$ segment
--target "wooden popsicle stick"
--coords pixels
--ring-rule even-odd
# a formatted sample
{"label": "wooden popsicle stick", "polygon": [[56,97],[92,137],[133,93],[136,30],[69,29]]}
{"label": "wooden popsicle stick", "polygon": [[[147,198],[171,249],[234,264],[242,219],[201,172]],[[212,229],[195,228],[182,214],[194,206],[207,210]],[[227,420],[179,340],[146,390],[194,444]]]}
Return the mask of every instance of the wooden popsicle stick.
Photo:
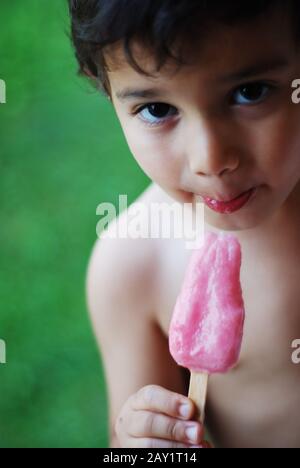
{"label": "wooden popsicle stick", "polygon": [[205,407],[207,394],[208,378],[208,374],[204,373],[197,373],[191,371],[191,374],[188,397],[195,403],[197,409],[196,418],[203,426],[205,418]]}

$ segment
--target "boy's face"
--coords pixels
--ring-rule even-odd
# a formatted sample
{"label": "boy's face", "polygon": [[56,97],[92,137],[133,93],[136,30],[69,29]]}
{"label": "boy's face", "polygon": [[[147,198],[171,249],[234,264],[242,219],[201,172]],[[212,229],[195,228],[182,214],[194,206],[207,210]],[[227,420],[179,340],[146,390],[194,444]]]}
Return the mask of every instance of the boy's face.
{"label": "boy's face", "polygon": [[[274,14],[268,21],[260,19],[250,24],[230,28],[223,26],[211,33],[191,65],[181,67],[177,73],[169,62],[154,78],[146,77],[136,72],[125,60],[121,47],[116,49],[113,57],[118,59],[118,66],[114,68],[111,61],[109,76],[112,98],[119,119],[129,146],[137,162],[147,175],[175,199],[184,202],[206,201],[206,222],[220,229],[236,230],[256,227],[280,210],[294,192],[300,197],[300,106],[292,103],[292,81],[300,77],[300,55],[291,32],[290,22],[282,19],[282,15]],[[151,54],[136,44],[137,59],[142,68],[152,72],[154,64]],[[225,203],[246,192],[244,196],[232,203]]]}

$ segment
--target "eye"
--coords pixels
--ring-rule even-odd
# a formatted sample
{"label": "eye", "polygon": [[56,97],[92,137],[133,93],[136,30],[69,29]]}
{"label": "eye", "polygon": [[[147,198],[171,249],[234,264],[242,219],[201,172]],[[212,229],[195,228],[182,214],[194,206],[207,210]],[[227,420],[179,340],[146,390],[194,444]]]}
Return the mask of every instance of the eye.
{"label": "eye", "polygon": [[233,105],[251,105],[260,103],[265,100],[265,99],[270,93],[274,87],[269,84],[258,82],[256,83],[252,83],[240,86],[237,90],[233,93],[232,100]]}
{"label": "eye", "polygon": [[141,108],[136,111],[135,114],[138,114],[140,119],[146,123],[147,125],[154,126],[160,125],[164,123],[171,117],[177,114],[177,110],[172,106],[168,104],[162,103],[152,103],[145,105]]}

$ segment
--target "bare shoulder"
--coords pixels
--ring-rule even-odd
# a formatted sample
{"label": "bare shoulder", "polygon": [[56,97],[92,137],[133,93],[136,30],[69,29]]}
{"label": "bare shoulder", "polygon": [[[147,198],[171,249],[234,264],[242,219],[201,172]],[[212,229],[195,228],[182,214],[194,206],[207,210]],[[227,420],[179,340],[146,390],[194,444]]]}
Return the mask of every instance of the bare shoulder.
{"label": "bare shoulder", "polygon": [[[98,314],[103,310],[99,303],[104,293],[107,295],[111,294],[114,298],[125,299],[130,302],[135,302],[140,311],[141,304],[149,309],[149,313],[155,308],[156,288],[156,282],[160,261],[159,257],[160,252],[158,239],[130,238],[132,237],[121,238],[115,235],[116,228],[120,233],[125,227],[127,211],[125,212],[110,223],[105,234],[96,241],[89,261],[86,284],[88,304],[90,312]],[[162,192],[156,185],[152,184],[130,205],[143,204],[148,207],[152,201],[161,201]]]}
{"label": "bare shoulder", "polygon": [[[182,240],[174,239],[148,238],[132,238],[128,235],[124,238],[108,235],[97,240],[91,255],[87,275],[87,294],[89,310],[93,315],[107,314],[107,308],[103,302],[104,297],[112,303],[127,303],[132,319],[134,314],[138,314],[138,320],[147,318],[156,321],[166,336],[173,306],[181,283],[189,252],[184,247]],[[175,201],[156,184],[152,183],[134,202],[130,207],[142,205],[148,209],[152,203],[159,204],[171,204]],[[127,210],[110,224],[106,231],[110,235],[117,227],[118,232],[122,231],[127,222]],[[145,210],[145,219],[140,218],[141,222],[145,224],[149,221],[149,211]],[[112,315],[118,317],[118,307],[116,306]],[[124,312],[121,319],[125,320]]]}

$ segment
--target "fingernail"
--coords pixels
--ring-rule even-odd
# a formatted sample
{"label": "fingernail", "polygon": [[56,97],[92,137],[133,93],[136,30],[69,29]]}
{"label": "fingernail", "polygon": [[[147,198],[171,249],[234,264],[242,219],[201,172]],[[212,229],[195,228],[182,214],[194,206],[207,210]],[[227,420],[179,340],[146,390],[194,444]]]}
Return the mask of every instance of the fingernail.
{"label": "fingernail", "polygon": [[185,432],[188,439],[192,442],[197,442],[198,436],[198,430],[197,426],[191,426],[187,428]]}
{"label": "fingernail", "polygon": [[183,418],[187,418],[189,416],[190,412],[190,405],[186,403],[184,404],[182,404],[179,408],[179,412],[180,416],[185,417]]}

